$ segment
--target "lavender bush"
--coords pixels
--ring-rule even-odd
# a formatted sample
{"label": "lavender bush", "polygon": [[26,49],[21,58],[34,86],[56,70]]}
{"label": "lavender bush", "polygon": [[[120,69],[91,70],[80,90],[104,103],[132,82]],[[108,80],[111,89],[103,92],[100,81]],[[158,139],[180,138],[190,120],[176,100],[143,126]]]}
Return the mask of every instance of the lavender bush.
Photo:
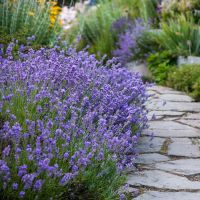
{"label": "lavender bush", "polygon": [[[119,68],[114,59],[107,62],[106,66],[84,51],[76,52],[72,49],[65,51],[61,50],[57,47],[50,49],[43,48],[36,51],[30,49],[24,53],[22,47],[17,60],[13,60],[11,52],[15,44],[10,44],[6,50],[7,58],[0,57],[0,176],[0,199],[7,199],[81,199],[117,199],[117,190],[123,181],[122,174],[124,169],[133,165],[137,151],[135,146],[142,130],[146,127],[147,119],[144,104],[147,98],[145,87],[138,74],[133,75],[123,68]],[[78,191],[81,197],[77,196]]]}
{"label": "lavender bush", "polygon": [[149,26],[147,23],[146,23],[141,19],[137,19],[133,22],[123,18],[122,18],[113,24],[114,29],[115,28],[120,33],[118,41],[116,45],[118,47],[112,53],[112,55],[118,58],[119,62],[120,62],[124,65],[132,58],[136,55],[139,50],[137,45],[137,41],[142,34],[146,31]]}

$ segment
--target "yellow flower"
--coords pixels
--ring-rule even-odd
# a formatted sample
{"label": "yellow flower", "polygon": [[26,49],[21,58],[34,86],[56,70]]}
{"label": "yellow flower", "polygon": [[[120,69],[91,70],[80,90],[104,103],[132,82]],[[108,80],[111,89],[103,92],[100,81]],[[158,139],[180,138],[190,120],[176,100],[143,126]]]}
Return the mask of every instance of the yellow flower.
{"label": "yellow flower", "polygon": [[[51,2],[50,13],[50,19],[51,25],[49,26],[53,27],[55,23],[57,18],[61,11],[61,7],[58,6],[56,2]],[[60,22],[59,23],[60,25]]]}
{"label": "yellow flower", "polygon": [[29,11],[28,14],[30,16],[34,16],[36,14],[33,12]]}

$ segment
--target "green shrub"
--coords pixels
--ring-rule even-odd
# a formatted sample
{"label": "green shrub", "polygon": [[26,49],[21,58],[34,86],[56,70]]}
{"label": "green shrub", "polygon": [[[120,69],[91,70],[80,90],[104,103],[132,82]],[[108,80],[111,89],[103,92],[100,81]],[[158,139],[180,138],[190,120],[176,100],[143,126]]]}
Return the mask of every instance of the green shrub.
{"label": "green shrub", "polygon": [[158,32],[155,28],[152,35],[152,31],[146,31],[140,36],[142,37],[139,37],[137,41],[138,49],[138,53],[136,55],[137,58],[142,59],[146,59],[150,54],[154,54],[155,52],[159,52],[164,50],[160,47],[160,45],[157,40],[156,40],[154,35]]}
{"label": "green shrub", "polygon": [[167,51],[162,51],[164,52],[152,54],[148,57],[147,61],[148,67],[152,73],[153,79],[155,82],[160,84],[163,85],[165,84],[169,73],[174,67],[173,66],[175,65],[176,61],[176,56],[173,55]]}
{"label": "green shrub", "polygon": [[198,101],[200,101],[200,75],[199,73],[199,77],[196,81],[195,84],[194,84],[192,89],[193,89],[192,95],[194,98],[195,99]]}
{"label": "green shrub", "polygon": [[167,85],[176,89],[179,90],[186,92],[192,95],[195,99],[196,100],[200,101],[200,65],[183,65],[173,71],[174,72],[169,73],[168,79],[167,81]]}

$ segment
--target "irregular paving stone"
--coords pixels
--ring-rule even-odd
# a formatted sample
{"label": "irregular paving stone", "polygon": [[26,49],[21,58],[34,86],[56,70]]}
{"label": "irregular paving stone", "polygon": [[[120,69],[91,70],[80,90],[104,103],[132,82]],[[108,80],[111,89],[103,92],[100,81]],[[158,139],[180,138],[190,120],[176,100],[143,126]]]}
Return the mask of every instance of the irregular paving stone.
{"label": "irregular paving stone", "polygon": [[181,95],[183,94],[179,95],[181,94],[164,94],[160,96],[160,98],[166,101],[179,102],[192,102],[193,100],[192,98],[186,95]]}
{"label": "irregular paving stone", "polygon": [[150,137],[141,137],[139,140],[137,150],[138,148],[139,153],[148,153],[153,152],[151,153],[158,152],[160,151],[165,140],[166,139],[160,138],[153,138],[153,140],[150,139]]}
{"label": "irregular paving stone", "polygon": [[166,117],[168,118],[163,118],[163,121],[176,121],[180,118],[178,117]]}
{"label": "irregular paving stone", "polygon": [[143,132],[147,135],[149,135],[148,132],[153,132],[154,134],[154,136],[167,137],[198,137],[200,136],[200,132],[199,130],[194,128],[187,125],[185,125],[175,121],[166,121],[162,120],[164,121],[153,121],[149,122],[150,127],[148,128],[150,129],[145,132],[145,131]]}
{"label": "irregular paving stone", "polygon": [[200,103],[196,102],[181,102],[183,103],[177,102],[162,102],[158,101],[158,102],[151,103],[147,103],[146,106],[148,110],[152,110],[167,111],[172,111],[189,112],[200,112]]}
{"label": "irregular paving stone", "polygon": [[123,186],[119,189],[119,193],[133,193],[138,195],[139,193],[139,189],[127,186]]}
{"label": "irregular paving stone", "polygon": [[167,130],[161,130],[157,129],[159,130],[144,130],[142,133],[142,135],[149,135],[149,136],[153,134],[154,137],[159,137],[166,138],[170,137],[177,138],[186,138],[184,137],[193,138],[198,138],[200,137],[200,133],[199,130],[195,129],[187,130],[170,130],[170,131],[166,129]]}
{"label": "irregular paving stone", "polygon": [[153,98],[153,96],[158,97],[161,95],[156,92],[157,91],[149,90],[147,88],[147,91],[148,95],[152,96]]}
{"label": "irregular paving stone", "polygon": [[141,195],[134,199],[135,200],[199,200],[200,198],[200,193],[183,192],[161,192],[153,191],[149,191]]}
{"label": "irregular paving stone", "polygon": [[165,94],[181,94],[185,95],[185,93],[171,89],[171,88],[159,86],[154,86],[149,89],[150,90],[158,92],[156,93]]}
{"label": "irregular paving stone", "polygon": [[182,118],[187,119],[191,119],[196,120],[200,120],[200,113],[188,113],[187,115]]}
{"label": "irregular paving stone", "polygon": [[181,116],[185,113],[183,112],[169,111],[152,111],[148,113],[149,114],[147,115],[152,117],[154,114],[156,117],[158,116],[167,117],[165,116],[172,117],[176,116],[179,117]]}
{"label": "irregular paving stone", "polygon": [[185,177],[183,177],[165,172],[158,170],[145,170],[141,172],[137,172],[129,176],[128,180],[128,184],[135,186],[141,186],[152,187],[160,189],[182,190],[200,190],[200,182],[196,181],[191,181],[189,180]]}
{"label": "irregular paving stone", "polygon": [[[178,120],[178,121],[184,124],[186,124],[193,127],[198,128],[200,129],[200,120],[193,120],[185,119],[182,119]],[[199,131],[200,133],[200,130]]]}
{"label": "irregular paving stone", "polygon": [[189,126],[185,125],[182,124],[177,122],[171,121],[153,121],[149,122],[150,127],[149,128],[149,129],[160,130],[186,130],[190,131],[191,130],[195,130],[195,129]]}
{"label": "irregular paving stone", "polygon": [[200,157],[200,145],[198,144],[198,140],[196,144],[193,142],[188,138],[172,138],[172,142],[168,147],[168,155],[173,156],[180,156],[189,157],[193,158]]}
{"label": "irregular paving stone", "polygon": [[191,175],[200,174],[200,159],[179,159],[181,160],[176,160],[159,163],[156,163],[156,164],[152,166],[157,169],[162,170],[179,174],[184,175]]}
{"label": "irregular paving stone", "polygon": [[168,161],[169,159],[168,157],[157,153],[151,153],[153,154],[149,153],[151,154],[144,154],[138,155],[140,156],[136,159],[136,163],[139,164],[150,164],[157,163],[165,161]]}

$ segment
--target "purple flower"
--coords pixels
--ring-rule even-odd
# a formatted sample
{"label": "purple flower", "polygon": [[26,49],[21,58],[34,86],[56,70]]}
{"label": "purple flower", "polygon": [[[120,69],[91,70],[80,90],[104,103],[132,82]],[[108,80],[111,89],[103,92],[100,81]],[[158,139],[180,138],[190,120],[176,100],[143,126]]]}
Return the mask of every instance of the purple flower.
{"label": "purple flower", "polygon": [[18,188],[18,183],[13,183],[12,186],[13,190],[17,190]]}
{"label": "purple flower", "polygon": [[125,200],[126,198],[125,194],[120,194],[120,200]]}
{"label": "purple flower", "polygon": [[60,185],[64,185],[68,183],[68,181],[72,179],[73,176],[72,173],[66,173],[62,178],[60,181]]}
{"label": "purple flower", "polygon": [[2,151],[3,157],[5,157],[9,156],[11,148],[10,149],[10,145],[8,145],[5,149],[4,147],[3,153]]}
{"label": "purple flower", "polygon": [[23,166],[19,166],[18,171],[18,176],[20,177],[27,173],[27,165],[21,165]]}
{"label": "purple flower", "polygon": [[40,179],[36,181],[33,187],[34,190],[39,191],[41,190],[42,186],[43,183],[41,179]]}
{"label": "purple flower", "polygon": [[20,191],[19,196],[20,198],[24,198],[25,194],[25,192],[24,191]]}
{"label": "purple flower", "polygon": [[73,173],[74,172],[78,171],[78,168],[75,164],[72,168]]}
{"label": "purple flower", "polygon": [[35,180],[36,174],[32,173],[33,174],[27,174],[23,175],[21,179],[24,184],[24,188],[27,189],[31,188],[34,178]]}

